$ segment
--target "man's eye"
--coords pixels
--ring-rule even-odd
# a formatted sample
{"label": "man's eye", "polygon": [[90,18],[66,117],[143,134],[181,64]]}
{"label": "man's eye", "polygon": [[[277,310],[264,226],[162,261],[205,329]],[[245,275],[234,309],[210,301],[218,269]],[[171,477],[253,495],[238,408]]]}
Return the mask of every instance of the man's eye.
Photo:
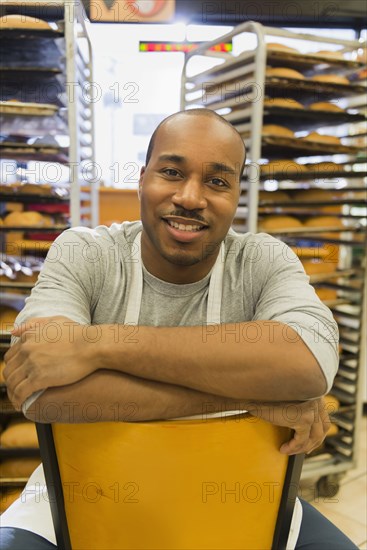
{"label": "man's eye", "polygon": [[223,187],[227,185],[226,184],[225,181],[219,178],[212,178],[208,181],[213,184],[217,186]]}
{"label": "man's eye", "polygon": [[176,177],[179,176],[179,172],[178,171],[174,169],[167,168],[162,170],[162,172],[168,176],[172,177]]}

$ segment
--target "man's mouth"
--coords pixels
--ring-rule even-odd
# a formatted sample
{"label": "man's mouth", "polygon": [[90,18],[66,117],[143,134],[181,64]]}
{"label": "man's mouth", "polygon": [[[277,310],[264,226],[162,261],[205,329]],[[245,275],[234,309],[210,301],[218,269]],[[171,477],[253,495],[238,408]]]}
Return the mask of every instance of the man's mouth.
{"label": "man's mouth", "polygon": [[198,232],[203,230],[207,228],[207,226],[201,222],[198,222],[194,220],[183,219],[163,218],[166,223],[175,229],[182,231],[193,232]]}

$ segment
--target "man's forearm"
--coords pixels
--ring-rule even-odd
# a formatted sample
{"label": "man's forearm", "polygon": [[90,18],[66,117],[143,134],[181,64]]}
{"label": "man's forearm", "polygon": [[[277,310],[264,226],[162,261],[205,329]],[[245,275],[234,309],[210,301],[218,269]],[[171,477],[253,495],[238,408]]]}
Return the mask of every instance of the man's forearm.
{"label": "man's forearm", "polygon": [[[262,321],[255,323],[243,323],[188,327],[155,327],[139,326],[129,338],[119,338],[118,325],[101,325],[102,339],[99,346],[91,351],[94,360],[98,366],[97,354],[100,362],[105,368],[123,372],[146,379],[182,386],[200,391],[233,399],[265,401],[290,401],[314,398],[324,393],[326,389],[325,378],[316,360],[299,336],[291,327],[278,322]],[[121,326],[121,334],[126,333],[126,327]]]}
{"label": "man's forearm", "polygon": [[245,404],[232,400],[178,386],[145,380],[113,371],[100,370],[76,383],[64,386],[47,389],[27,411],[26,416],[31,420],[44,423],[56,422],[71,423],[81,423],[101,421],[121,421],[130,422],[158,420],[201,414],[205,417],[209,413],[244,408]]}

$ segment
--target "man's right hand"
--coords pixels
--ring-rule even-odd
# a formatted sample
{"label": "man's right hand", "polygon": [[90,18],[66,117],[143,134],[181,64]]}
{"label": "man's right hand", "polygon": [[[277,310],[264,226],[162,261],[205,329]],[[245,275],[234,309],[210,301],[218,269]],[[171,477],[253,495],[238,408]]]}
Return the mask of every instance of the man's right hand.
{"label": "man's right hand", "polygon": [[331,424],[325,401],[323,397],[317,399],[303,402],[291,403],[251,403],[247,408],[252,415],[258,417],[275,425],[289,427],[295,431],[291,440],[281,446],[280,451],[281,453],[290,455],[304,453],[309,453],[321,445],[329,429]]}

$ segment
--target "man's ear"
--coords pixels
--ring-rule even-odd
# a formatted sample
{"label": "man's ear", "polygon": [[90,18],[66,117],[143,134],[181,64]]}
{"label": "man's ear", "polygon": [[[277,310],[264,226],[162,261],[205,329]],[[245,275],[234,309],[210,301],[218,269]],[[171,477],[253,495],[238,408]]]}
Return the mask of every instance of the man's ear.
{"label": "man's ear", "polygon": [[145,167],[144,165],[141,169],[140,174],[138,186],[138,191],[137,189],[139,201],[141,200],[141,191],[143,183],[143,178],[145,171]]}

